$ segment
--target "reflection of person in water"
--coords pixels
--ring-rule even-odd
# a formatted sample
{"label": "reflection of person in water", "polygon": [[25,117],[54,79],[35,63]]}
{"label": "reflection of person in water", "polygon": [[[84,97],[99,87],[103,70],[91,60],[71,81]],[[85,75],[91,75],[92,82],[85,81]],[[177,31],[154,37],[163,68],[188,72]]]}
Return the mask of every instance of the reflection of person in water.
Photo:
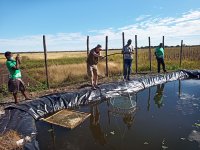
{"label": "reflection of person in water", "polygon": [[130,129],[133,123],[134,119],[134,115],[132,114],[125,114],[123,118],[124,123],[126,124],[128,129]]}
{"label": "reflection of person in water", "polygon": [[162,84],[158,84],[160,85],[157,85],[157,88],[156,93],[154,97],[155,104],[157,104],[158,108],[162,107],[163,101],[163,94],[164,86],[166,85]]}
{"label": "reflection of person in water", "polygon": [[97,105],[95,106],[91,106],[91,110],[90,123],[90,128],[93,136],[96,142],[97,142],[102,145],[106,144],[106,141],[105,136],[101,129],[100,124],[100,115],[99,110]]}

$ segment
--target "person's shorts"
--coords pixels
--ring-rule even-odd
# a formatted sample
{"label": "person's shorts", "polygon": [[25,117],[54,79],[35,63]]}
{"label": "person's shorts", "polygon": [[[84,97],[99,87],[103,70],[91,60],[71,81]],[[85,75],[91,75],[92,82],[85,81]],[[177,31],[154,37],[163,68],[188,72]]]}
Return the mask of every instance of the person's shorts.
{"label": "person's shorts", "polygon": [[19,91],[25,91],[25,87],[24,82],[20,79],[9,79],[8,84],[8,88],[9,92],[16,93]]}
{"label": "person's shorts", "polygon": [[95,73],[97,74],[98,72],[97,65],[87,65],[87,68],[88,76],[91,76],[89,77],[93,76],[94,72]]}

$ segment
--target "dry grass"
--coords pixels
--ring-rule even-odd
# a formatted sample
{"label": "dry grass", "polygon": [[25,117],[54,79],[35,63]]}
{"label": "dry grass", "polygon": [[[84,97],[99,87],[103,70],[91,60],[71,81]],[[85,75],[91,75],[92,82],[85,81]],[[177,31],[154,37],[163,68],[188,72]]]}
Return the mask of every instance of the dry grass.
{"label": "dry grass", "polygon": [[[52,59],[70,58],[73,58],[86,57],[87,55],[86,51],[81,51],[83,52],[78,51],[76,52],[72,52],[68,51],[70,52],[51,52],[47,53],[47,58],[51,60]],[[38,53],[19,53],[21,58],[24,58],[28,60],[43,60],[44,58],[44,53],[40,53],[40,52]],[[2,63],[6,61],[6,60],[3,54],[1,55],[0,56],[0,63]],[[116,53],[120,51],[115,50],[113,51],[109,51],[108,54]],[[105,53],[106,52],[102,51],[102,55],[105,55]],[[13,54],[13,57],[16,57],[16,54]]]}
{"label": "dry grass", "polygon": [[[85,51],[81,52],[50,52],[47,54],[47,58],[49,59],[53,59],[68,58],[86,57],[87,55]],[[44,58],[44,53],[19,53],[21,58],[23,59],[23,58],[27,60],[43,60]],[[3,54],[1,55],[0,56],[0,63],[2,63],[6,61],[6,60]],[[13,54],[14,59],[16,56],[16,54]]]}
{"label": "dry grass", "polygon": [[[71,58],[82,57],[86,57],[86,52],[51,52],[53,53],[48,53],[47,56],[48,59],[52,59],[67,58]],[[29,59],[36,60],[44,59],[44,53],[23,53],[19,55],[22,57],[28,57]]]}
{"label": "dry grass", "polygon": [[[57,87],[68,84],[79,83],[80,81],[84,81],[88,80],[87,74],[86,63],[85,64],[86,58],[86,51],[81,52],[56,52],[48,53],[48,62],[49,78],[50,85],[55,85],[52,87]],[[183,52],[182,67],[179,66],[180,52],[180,47],[171,47],[165,48],[165,61],[167,70],[190,69],[199,69],[200,63],[200,46],[193,46],[191,47],[183,47]],[[45,84],[46,82],[45,76],[44,61],[44,53],[21,53],[22,61],[21,69],[28,73],[29,77],[40,82],[40,83]],[[108,64],[109,72],[109,77],[116,75],[122,74],[122,59],[121,50],[109,50],[108,52],[109,58],[108,56],[109,66]],[[149,63],[149,58],[148,49],[138,49],[138,72],[147,72],[150,70]],[[157,64],[154,53],[154,48],[151,48],[152,54],[151,52],[152,62],[152,71],[157,73]],[[99,72],[99,76],[105,76],[105,59],[98,64]],[[135,71],[135,54],[134,56],[133,63],[133,68],[132,66],[133,74]],[[5,60],[3,56],[0,56],[0,62]],[[105,56],[105,51],[102,51],[102,56]],[[116,55],[109,55],[114,53],[119,53]]]}
{"label": "dry grass", "polygon": [[13,130],[9,131],[2,135],[0,135],[0,150],[18,150],[22,149],[22,147],[18,147],[16,143],[16,141],[20,140],[20,137],[16,131],[11,131]]}
{"label": "dry grass", "polygon": [[[49,74],[49,79],[51,84],[61,84],[65,82],[70,82],[87,79],[87,70],[86,63],[82,63],[80,64],[76,64],[58,65],[53,65],[48,68]],[[35,79],[40,81],[43,80],[42,82],[45,82],[45,78],[44,69],[42,68],[36,68],[38,69],[34,69],[30,70],[30,73],[35,76],[34,77]],[[109,74],[118,74],[121,72],[122,68],[121,68],[119,63],[113,62],[109,62],[108,66],[109,68]],[[100,62],[98,65],[98,69],[100,77],[101,76],[105,76],[105,62]]]}

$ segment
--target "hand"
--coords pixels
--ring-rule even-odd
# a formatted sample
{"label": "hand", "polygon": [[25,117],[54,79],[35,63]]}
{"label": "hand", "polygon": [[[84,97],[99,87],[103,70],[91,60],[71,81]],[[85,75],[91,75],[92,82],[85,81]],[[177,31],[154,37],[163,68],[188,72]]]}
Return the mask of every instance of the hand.
{"label": "hand", "polygon": [[17,61],[19,61],[19,56],[17,55],[15,59]]}
{"label": "hand", "polygon": [[21,61],[20,58],[19,54],[18,54],[15,59],[16,59],[16,62],[17,60],[20,65]]}
{"label": "hand", "polygon": [[104,56],[100,56],[100,59],[104,59],[105,57]]}

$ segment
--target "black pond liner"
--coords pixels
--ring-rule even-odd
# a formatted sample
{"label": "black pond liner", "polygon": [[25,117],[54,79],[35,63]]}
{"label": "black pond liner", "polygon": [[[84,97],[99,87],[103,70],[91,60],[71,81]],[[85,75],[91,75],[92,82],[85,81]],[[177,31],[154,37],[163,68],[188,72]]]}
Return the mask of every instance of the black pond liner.
{"label": "black pond liner", "polygon": [[102,101],[113,97],[117,94],[130,93],[135,93],[148,87],[163,83],[180,79],[186,79],[193,78],[200,79],[200,70],[181,70],[181,71],[151,76],[146,76],[134,79],[128,82],[123,82],[123,81],[112,83],[104,84],[100,85],[100,88],[96,90],[92,90],[89,88],[85,88],[75,92],[57,93],[41,97],[35,100],[28,102],[21,103],[17,105],[13,105],[9,106],[5,109],[5,113],[0,119],[0,135],[10,130],[14,130],[23,136],[29,136],[32,138],[31,142],[25,143],[24,149],[35,150],[39,150],[39,146],[36,137],[37,132],[36,129],[35,121],[41,118],[54,113],[58,111],[63,109],[70,108],[81,105],[86,105],[93,102]]}

